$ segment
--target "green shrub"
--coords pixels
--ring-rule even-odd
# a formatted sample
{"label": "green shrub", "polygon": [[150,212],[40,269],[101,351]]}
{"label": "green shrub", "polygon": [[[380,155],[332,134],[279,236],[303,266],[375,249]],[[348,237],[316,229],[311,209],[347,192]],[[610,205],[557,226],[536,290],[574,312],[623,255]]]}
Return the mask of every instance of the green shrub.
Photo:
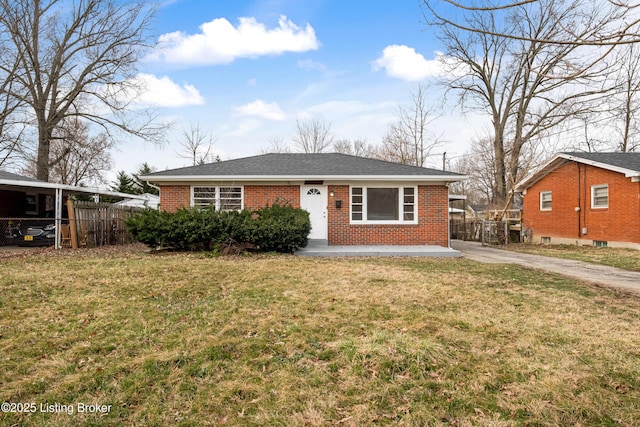
{"label": "green shrub", "polygon": [[249,226],[251,231],[250,240],[255,245],[262,251],[271,252],[291,253],[301,247],[305,247],[308,242],[308,238],[311,228],[309,216],[308,212],[304,210],[276,204],[254,211],[253,220]]}
{"label": "green shrub", "polygon": [[307,244],[310,230],[309,212],[289,206],[273,205],[256,210],[230,211],[217,211],[213,209],[181,209],[174,213],[154,210],[145,210],[127,220],[128,229],[134,239],[152,247],[166,247],[178,250],[204,250],[209,251],[218,249],[222,243],[236,242],[240,245],[251,246],[260,251],[267,252],[272,251],[290,253]]}

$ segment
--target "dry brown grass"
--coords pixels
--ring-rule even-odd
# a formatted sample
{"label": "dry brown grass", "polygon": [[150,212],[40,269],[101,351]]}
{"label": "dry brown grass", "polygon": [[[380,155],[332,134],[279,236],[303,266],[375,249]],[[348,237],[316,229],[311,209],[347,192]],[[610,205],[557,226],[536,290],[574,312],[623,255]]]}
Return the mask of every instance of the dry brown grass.
{"label": "dry brown grass", "polygon": [[640,250],[619,248],[601,248],[590,246],[564,245],[517,244],[510,244],[504,248],[514,251],[567,259],[571,259],[610,266],[633,271],[640,271]]}
{"label": "dry brown grass", "polygon": [[0,264],[0,401],[75,404],[88,401],[113,406],[109,414],[0,414],[0,425],[331,425],[352,426],[373,424],[482,426],[543,425],[637,425],[640,421],[640,301],[632,295],[594,287],[512,266],[480,264],[464,260],[387,258],[353,259],[311,259],[283,256],[220,258],[182,254],[148,255],[137,249],[123,253],[94,251],[4,259]]}

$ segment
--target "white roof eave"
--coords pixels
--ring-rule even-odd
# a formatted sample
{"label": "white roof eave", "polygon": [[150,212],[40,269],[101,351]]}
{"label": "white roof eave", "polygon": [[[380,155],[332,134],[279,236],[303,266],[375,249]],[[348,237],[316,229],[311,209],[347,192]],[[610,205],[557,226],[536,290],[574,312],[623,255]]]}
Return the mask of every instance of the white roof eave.
{"label": "white roof eave", "polygon": [[176,175],[174,176],[141,176],[140,178],[146,181],[158,183],[179,182],[216,181],[245,181],[249,182],[272,181],[310,181],[321,180],[326,182],[337,181],[405,181],[438,182],[444,181],[449,182],[462,181],[468,179],[468,176],[462,175],[458,176],[444,175],[432,175],[428,176],[412,175],[335,175],[328,176],[290,175],[285,176],[281,175],[245,175],[247,176],[235,175],[231,176],[227,175],[222,176],[218,175]]}

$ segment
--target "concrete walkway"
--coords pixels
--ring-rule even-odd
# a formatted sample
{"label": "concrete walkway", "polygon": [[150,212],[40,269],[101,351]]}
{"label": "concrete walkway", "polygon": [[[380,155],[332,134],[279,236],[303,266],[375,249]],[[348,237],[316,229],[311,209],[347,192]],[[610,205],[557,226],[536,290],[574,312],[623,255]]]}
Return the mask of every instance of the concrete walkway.
{"label": "concrete walkway", "polygon": [[332,257],[341,256],[403,256],[426,257],[456,257],[461,256],[460,252],[450,248],[432,245],[408,245],[404,246],[388,245],[352,246],[340,246],[328,245],[327,240],[310,240],[308,245],[304,248],[299,249],[294,254],[304,256]]}
{"label": "concrete walkway", "polygon": [[473,260],[486,263],[511,263],[550,272],[556,273],[586,281],[603,285],[640,292],[640,273],[616,268],[579,261],[513,252],[508,250],[484,246],[480,243],[452,240],[452,247],[460,251],[463,257]]}

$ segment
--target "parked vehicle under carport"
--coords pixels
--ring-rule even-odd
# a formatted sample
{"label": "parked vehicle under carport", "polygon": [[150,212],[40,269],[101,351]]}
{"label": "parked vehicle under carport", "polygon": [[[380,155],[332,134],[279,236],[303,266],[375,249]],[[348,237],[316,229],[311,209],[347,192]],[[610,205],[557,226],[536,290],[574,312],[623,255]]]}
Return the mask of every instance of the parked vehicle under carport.
{"label": "parked vehicle under carport", "polygon": [[20,228],[18,231],[18,235],[14,238],[14,242],[19,246],[51,246],[55,244],[55,224],[48,224],[44,225],[33,225],[28,227]]}

